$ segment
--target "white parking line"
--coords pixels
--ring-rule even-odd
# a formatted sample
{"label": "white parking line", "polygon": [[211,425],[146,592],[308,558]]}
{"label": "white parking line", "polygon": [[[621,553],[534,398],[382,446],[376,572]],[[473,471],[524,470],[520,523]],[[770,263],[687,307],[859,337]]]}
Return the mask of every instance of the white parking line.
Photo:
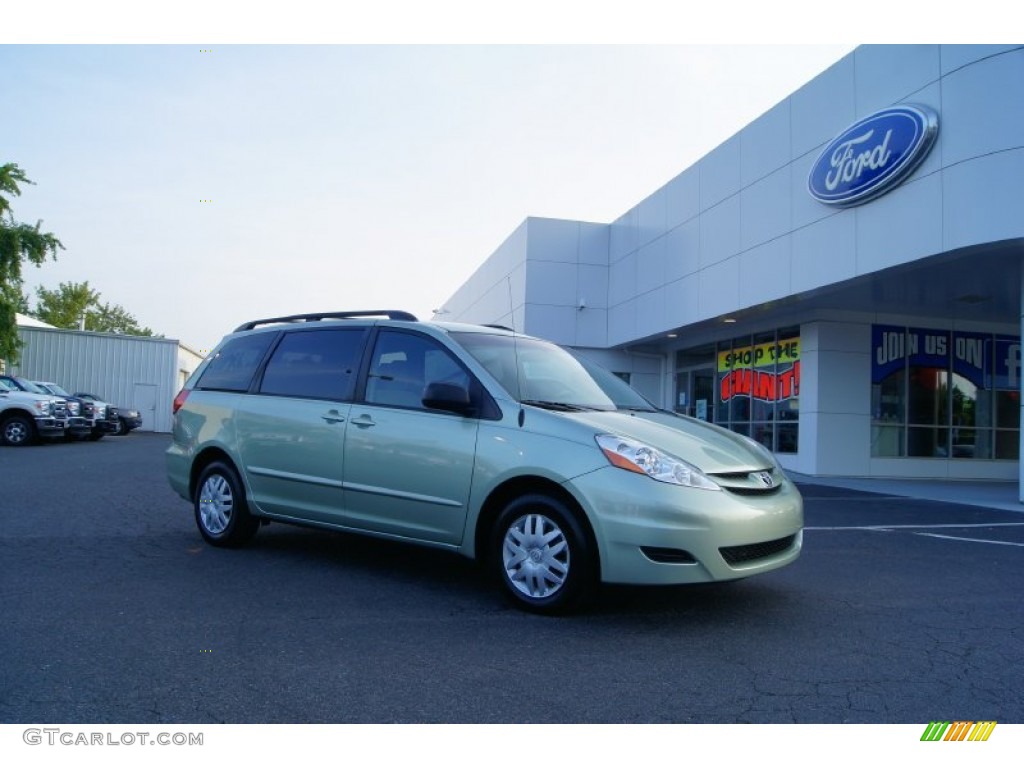
{"label": "white parking line", "polygon": [[965,524],[942,524],[920,525],[907,524],[893,525],[849,526],[822,526],[818,527],[810,526],[803,529],[805,531],[840,531],[844,530],[865,531],[884,531],[904,529],[955,529],[1009,527],[1024,527],[1024,522],[1019,523],[987,523]]}
{"label": "white parking line", "polygon": [[978,539],[948,536],[940,534],[928,533],[916,533],[916,535],[958,541],[992,544],[998,544],[1011,546],[1024,547],[1024,542],[1011,542],[991,540]]}
{"label": "white parking line", "polygon": [[907,530],[916,535],[958,541],[1024,547],[1024,542],[1012,542],[971,538],[945,535],[937,533],[929,533],[921,529],[959,529],[984,528],[1003,528],[1024,527],[1024,522],[1019,523],[994,523],[917,525],[907,524],[893,525],[805,527],[803,531],[860,531],[891,532],[899,530]]}
{"label": "white parking line", "polygon": [[867,501],[890,500],[906,499],[911,497],[895,495],[884,495],[873,494],[866,496],[816,496],[802,495],[803,501]]}

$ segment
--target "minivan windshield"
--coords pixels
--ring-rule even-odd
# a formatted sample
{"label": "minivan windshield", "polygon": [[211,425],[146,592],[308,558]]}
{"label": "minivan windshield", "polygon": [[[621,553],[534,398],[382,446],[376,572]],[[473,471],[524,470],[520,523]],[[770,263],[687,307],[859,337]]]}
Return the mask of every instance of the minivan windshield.
{"label": "minivan windshield", "polygon": [[[480,333],[456,332],[451,335],[462,346],[496,378],[513,398],[523,403],[559,410],[601,410],[636,409],[651,410],[650,404],[613,375],[593,363],[579,359],[557,345],[537,339]],[[613,379],[630,394],[625,393],[606,377]]]}
{"label": "minivan windshield", "polygon": [[638,392],[623,380],[605,368],[581,356],[574,356],[613,402],[618,410],[627,410],[653,412],[659,410]]}

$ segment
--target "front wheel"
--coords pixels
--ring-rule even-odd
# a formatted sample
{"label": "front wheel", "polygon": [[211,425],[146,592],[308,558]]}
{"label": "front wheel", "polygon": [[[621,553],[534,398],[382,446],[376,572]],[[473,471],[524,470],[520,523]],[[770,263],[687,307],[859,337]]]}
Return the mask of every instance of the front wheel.
{"label": "front wheel", "polygon": [[559,500],[545,495],[531,494],[516,499],[509,503],[497,519],[492,546],[493,561],[506,593],[518,607],[541,613],[561,613],[577,605],[591,594],[596,583],[597,561],[593,548],[576,514]]}
{"label": "front wheel", "polygon": [[194,498],[195,517],[200,533],[207,542],[216,546],[229,547],[240,546],[252,538],[259,526],[259,520],[249,513],[242,484],[234,468],[225,462],[217,461],[207,466],[203,471],[197,483]]}
{"label": "front wheel", "polygon": [[34,423],[27,417],[16,414],[4,419],[0,428],[0,440],[3,444],[11,446],[23,446],[33,444],[36,439],[36,432]]}

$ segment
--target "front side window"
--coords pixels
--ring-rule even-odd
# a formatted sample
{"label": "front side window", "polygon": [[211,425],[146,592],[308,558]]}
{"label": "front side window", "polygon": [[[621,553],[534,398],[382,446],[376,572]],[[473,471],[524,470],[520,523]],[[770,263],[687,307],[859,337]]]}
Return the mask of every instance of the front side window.
{"label": "front side window", "polygon": [[433,339],[416,334],[384,330],[379,333],[372,356],[368,373],[365,398],[366,402],[371,404],[420,409],[425,408],[422,401],[428,383],[446,383],[459,386],[469,391],[471,377],[445,349]]}
{"label": "front side window", "polygon": [[260,387],[261,394],[331,400],[351,400],[365,332],[361,329],[324,329],[287,333],[274,351],[266,367]]}

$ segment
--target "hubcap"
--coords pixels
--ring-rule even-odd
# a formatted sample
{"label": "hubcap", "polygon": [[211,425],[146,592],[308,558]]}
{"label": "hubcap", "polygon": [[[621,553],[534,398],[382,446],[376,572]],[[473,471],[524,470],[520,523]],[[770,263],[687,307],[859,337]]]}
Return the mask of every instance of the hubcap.
{"label": "hubcap", "polygon": [[19,444],[25,441],[28,435],[27,430],[23,422],[15,421],[8,424],[5,428],[4,435],[7,442],[13,444]]}
{"label": "hubcap", "polygon": [[211,534],[216,535],[222,533],[227,527],[230,521],[233,510],[233,497],[230,485],[223,476],[215,474],[207,478],[200,491],[199,508],[200,519],[204,528]]}
{"label": "hubcap", "polygon": [[519,518],[508,528],[503,541],[502,558],[505,571],[512,585],[522,594],[532,598],[542,598],[550,596],[562,588],[569,572],[570,558],[568,543],[564,534],[555,522],[542,514],[530,514]]}

